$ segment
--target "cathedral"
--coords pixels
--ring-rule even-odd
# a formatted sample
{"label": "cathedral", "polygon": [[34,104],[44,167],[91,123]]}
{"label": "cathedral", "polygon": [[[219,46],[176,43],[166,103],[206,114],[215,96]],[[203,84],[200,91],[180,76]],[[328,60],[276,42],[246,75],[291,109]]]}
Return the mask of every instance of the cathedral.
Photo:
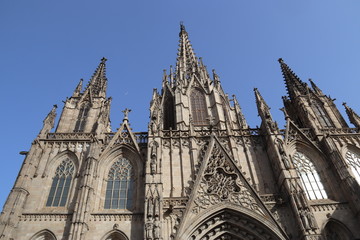
{"label": "cathedral", "polygon": [[164,71],[161,91],[154,90],[150,103],[150,120],[143,132],[134,132],[130,126],[131,118],[130,109],[124,109],[122,123],[117,131],[113,132],[110,125],[110,112],[111,98],[107,96],[106,59],[102,59],[87,85],[83,87],[81,80],[70,97],[66,99],[54,131],[55,119],[58,111],[56,104],[43,121],[43,126],[28,152],[22,152],[25,158],[13,188],[8,197],[0,217],[0,240],[7,240],[243,240],[360,240],[360,116],[344,103],[348,119],[355,127],[349,127],[333,101],[312,81],[305,83],[295,74],[283,59],[278,60],[288,94],[282,98],[284,105],[282,109],[286,123],[285,129],[281,129],[273,119],[268,105],[258,90],[253,89],[261,125],[256,128],[249,128],[235,95],[230,97],[224,92],[218,76],[214,71],[210,75],[201,58],[197,58],[193,50],[185,26],[180,24],[179,47],[175,67],[168,72]]}

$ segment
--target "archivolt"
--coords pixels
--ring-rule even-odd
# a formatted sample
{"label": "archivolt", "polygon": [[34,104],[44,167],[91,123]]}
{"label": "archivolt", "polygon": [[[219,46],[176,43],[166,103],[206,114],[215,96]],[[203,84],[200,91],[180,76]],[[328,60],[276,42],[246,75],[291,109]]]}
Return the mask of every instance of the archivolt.
{"label": "archivolt", "polygon": [[47,230],[43,230],[39,232],[32,237],[31,240],[56,240],[56,237],[55,236],[51,231]]}
{"label": "archivolt", "polygon": [[[190,231],[188,236],[179,236],[178,240],[179,239],[200,240],[200,239],[217,240],[229,239],[238,240],[276,240],[287,239],[281,235],[278,229],[271,229],[259,221],[247,215],[240,212],[235,211],[231,209],[223,209],[218,211],[204,219],[200,222]],[[274,228],[278,228],[275,225]]]}
{"label": "archivolt", "polygon": [[106,236],[101,239],[103,240],[128,240],[129,238],[122,232],[118,230],[114,230],[114,231],[109,232],[111,233],[106,234]]}

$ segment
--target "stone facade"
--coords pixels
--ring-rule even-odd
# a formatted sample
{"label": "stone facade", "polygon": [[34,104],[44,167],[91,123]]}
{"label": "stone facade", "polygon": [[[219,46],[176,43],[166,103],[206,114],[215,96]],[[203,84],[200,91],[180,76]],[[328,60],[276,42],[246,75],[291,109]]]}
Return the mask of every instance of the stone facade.
{"label": "stone facade", "polygon": [[255,89],[255,98],[262,123],[259,128],[249,128],[235,96],[229,97],[222,89],[219,77],[214,70],[211,78],[203,62],[194,55],[185,27],[181,24],[179,49],[176,68],[164,73],[161,93],[154,90],[150,106],[150,120],[147,132],[133,132],[129,124],[129,110],[125,108],[122,126],[115,132],[111,131],[109,116],[111,98],[106,97],[107,81],[105,71],[106,58],[102,59],[92,78],[83,91],[82,80],[70,98],[66,99],[56,130],[51,132],[55,124],[56,104],[45,119],[43,127],[26,156],[14,186],[4,206],[0,221],[0,239],[9,240],[67,239],[71,240],[90,239],[112,240],[139,239],[157,240],[239,239],[274,240],[297,239],[311,240],[360,239],[359,218],[360,214],[360,117],[349,107],[344,104],[350,120],[356,127],[350,129],[330,97],[326,96],[310,79],[310,86],[300,80],[281,58],[279,61],[288,93],[283,99],[286,129],[279,129],[259,91]]}

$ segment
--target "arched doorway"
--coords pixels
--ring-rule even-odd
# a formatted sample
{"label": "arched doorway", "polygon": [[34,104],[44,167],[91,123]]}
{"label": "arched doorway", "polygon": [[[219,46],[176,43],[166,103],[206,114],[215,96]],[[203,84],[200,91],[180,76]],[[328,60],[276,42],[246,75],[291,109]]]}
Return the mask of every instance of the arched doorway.
{"label": "arched doorway", "polygon": [[55,236],[51,231],[47,230],[43,230],[39,232],[32,237],[31,240],[56,240],[56,237]]}
{"label": "arched doorway", "polygon": [[123,233],[117,230],[113,231],[107,234],[105,238],[102,239],[104,240],[128,240],[127,236]]}
{"label": "arched doorway", "polygon": [[192,230],[188,231],[177,238],[181,239],[196,240],[201,240],[205,239],[210,240],[225,240],[229,239],[234,240],[282,240],[286,238],[278,227],[265,219],[262,222],[246,214],[230,209],[222,209],[210,215],[198,222],[189,226]]}
{"label": "arched doorway", "polygon": [[326,225],[324,229],[324,233],[326,240],[339,240],[337,239],[346,240],[352,240],[353,238],[353,236],[349,229],[343,224],[340,222],[336,220],[331,219]]}

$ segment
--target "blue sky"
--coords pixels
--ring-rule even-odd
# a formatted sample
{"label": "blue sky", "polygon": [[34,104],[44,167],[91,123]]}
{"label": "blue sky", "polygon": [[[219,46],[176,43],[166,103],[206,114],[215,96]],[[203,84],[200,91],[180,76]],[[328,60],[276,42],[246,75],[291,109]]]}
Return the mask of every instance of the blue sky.
{"label": "blue sky", "polygon": [[111,116],[113,131],[120,125],[123,108],[131,108],[130,121],[134,131],[146,131],[152,89],[161,87],[162,71],[175,63],[180,20],[184,22],[197,56],[202,57],[209,70],[215,68],[227,93],[236,95],[242,107],[246,118],[252,128],[260,124],[252,88],[258,88],[272,110],[273,115],[281,127],[284,123],[282,113],[278,110],[282,105],[281,96],[286,94],[277,58],[282,57],[304,82],[310,77],[326,93],[337,99],[336,104],[344,114],[341,103],[345,102],[360,113],[357,95],[359,91],[360,67],[360,1],[313,1],[265,0],[244,1],[240,0],[212,1],[208,0],[186,1],[121,1],[115,0],[97,1],[85,0],[71,1],[19,0],[15,1],[3,0],[0,4],[0,68],[2,92],[0,96],[1,106],[0,130],[1,134],[0,208],[13,185],[23,160],[20,151],[28,150],[42,127],[42,121],[54,103],[59,105],[58,116],[63,106],[61,102],[71,95],[80,78],[89,79],[103,56],[107,58],[108,95],[113,97]]}

